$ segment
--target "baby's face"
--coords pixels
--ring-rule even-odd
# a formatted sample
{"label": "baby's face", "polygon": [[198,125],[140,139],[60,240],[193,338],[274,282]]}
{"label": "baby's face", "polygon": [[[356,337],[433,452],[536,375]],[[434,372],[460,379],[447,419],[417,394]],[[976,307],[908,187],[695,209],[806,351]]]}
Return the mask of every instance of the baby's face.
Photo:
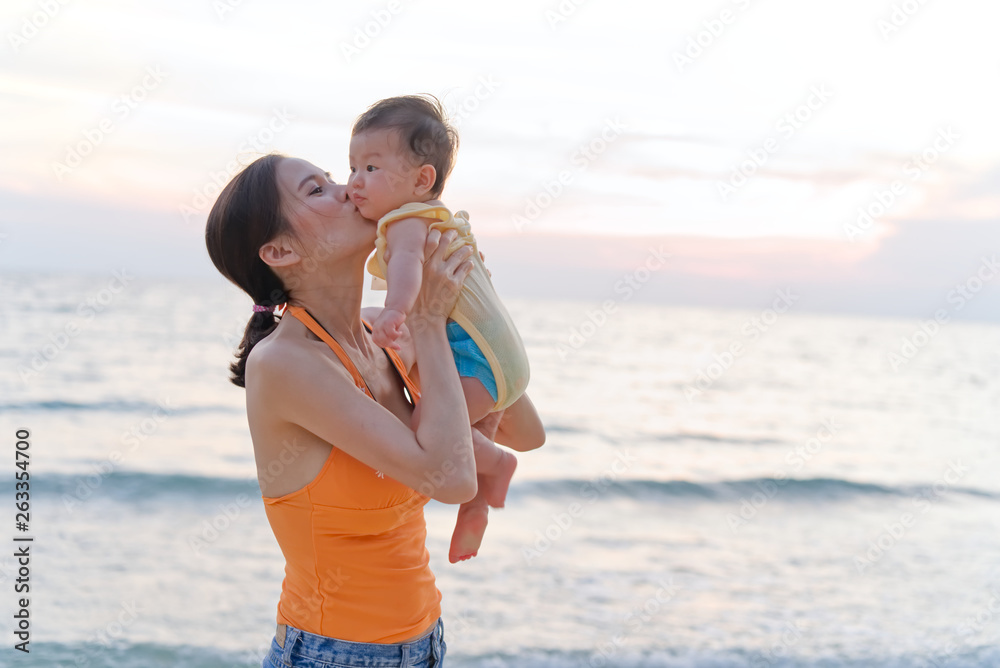
{"label": "baby's face", "polygon": [[349,196],[362,215],[370,220],[377,220],[394,209],[418,199],[415,189],[417,173],[417,167],[413,165],[401,149],[398,132],[378,129],[362,132],[352,137],[350,144],[350,176],[347,183]]}

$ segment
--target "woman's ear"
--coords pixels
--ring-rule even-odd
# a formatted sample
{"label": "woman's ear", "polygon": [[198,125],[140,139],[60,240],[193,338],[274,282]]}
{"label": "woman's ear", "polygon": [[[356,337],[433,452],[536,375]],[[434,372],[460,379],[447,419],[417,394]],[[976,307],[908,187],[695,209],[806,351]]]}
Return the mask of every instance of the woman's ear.
{"label": "woman's ear", "polygon": [[263,245],[259,250],[259,256],[263,262],[269,266],[275,267],[280,266],[288,266],[299,261],[301,258],[297,251],[288,243],[288,239],[284,234],[279,236]]}
{"label": "woman's ear", "polygon": [[419,196],[423,196],[433,188],[436,180],[436,169],[431,164],[424,164],[418,169],[415,187],[415,194]]}

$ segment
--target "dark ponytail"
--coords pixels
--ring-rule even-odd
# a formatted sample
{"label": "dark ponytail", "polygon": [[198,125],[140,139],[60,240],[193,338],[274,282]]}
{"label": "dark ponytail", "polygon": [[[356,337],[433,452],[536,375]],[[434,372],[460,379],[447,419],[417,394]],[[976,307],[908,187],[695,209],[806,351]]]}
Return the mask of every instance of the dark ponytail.
{"label": "dark ponytail", "polygon": [[[271,153],[256,160],[246,167],[229,182],[220,194],[208,216],[205,235],[208,252],[215,266],[224,276],[250,295],[255,304],[271,307],[286,303],[288,298],[285,286],[269,266],[259,258],[259,249],[280,234],[292,231],[282,211],[277,178],[277,167],[283,156]],[[236,352],[236,361],[231,364],[231,382],[240,387],[245,387],[246,360],[254,345],[273,331],[280,319],[272,312],[253,312],[247,325],[243,339]]]}

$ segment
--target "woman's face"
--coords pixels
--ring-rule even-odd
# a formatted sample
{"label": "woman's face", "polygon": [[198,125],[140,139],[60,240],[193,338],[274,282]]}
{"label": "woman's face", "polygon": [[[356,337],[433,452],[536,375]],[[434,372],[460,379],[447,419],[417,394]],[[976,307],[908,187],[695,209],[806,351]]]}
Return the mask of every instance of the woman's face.
{"label": "woman's face", "polygon": [[347,196],[347,186],[333,183],[327,173],[307,161],[295,158],[284,158],[277,166],[277,179],[283,206],[303,256],[328,258],[335,255],[340,256],[363,250],[366,254],[373,249],[376,235],[376,223],[364,218]]}

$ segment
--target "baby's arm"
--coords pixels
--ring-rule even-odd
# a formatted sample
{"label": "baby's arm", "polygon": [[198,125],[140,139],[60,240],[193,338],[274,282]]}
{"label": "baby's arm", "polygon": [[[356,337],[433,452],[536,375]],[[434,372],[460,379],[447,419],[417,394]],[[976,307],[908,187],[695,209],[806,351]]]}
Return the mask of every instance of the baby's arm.
{"label": "baby's arm", "polygon": [[428,231],[427,222],[419,218],[405,218],[389,224],[386,230],[386,244],[385,258],[387,266],[386,274],[387,292],[385,307],[373,324],[373,342],[381,347],[390,346],[396,349],[395,340],[400,334],[400,329],[413,306],[420,292],[424,260],[423,253]]}

